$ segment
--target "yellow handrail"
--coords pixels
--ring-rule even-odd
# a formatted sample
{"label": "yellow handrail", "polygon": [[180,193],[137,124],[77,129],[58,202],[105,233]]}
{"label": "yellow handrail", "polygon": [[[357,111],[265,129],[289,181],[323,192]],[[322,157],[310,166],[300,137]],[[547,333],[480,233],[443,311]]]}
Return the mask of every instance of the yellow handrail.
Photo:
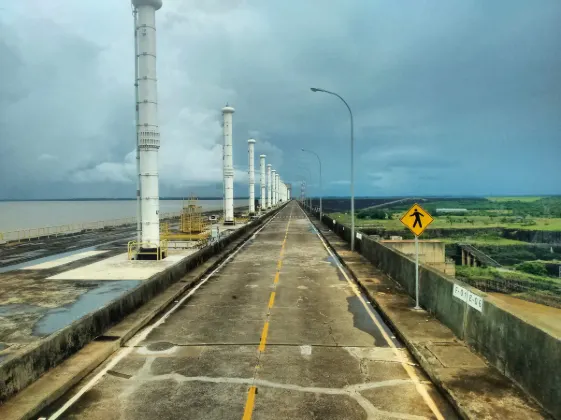
{"label": "yellow handrail", "polygon": [[131,260],[138,255],[154,255],[156,260],[161,260],[164,256],[168,254],[168,240],[161,240],[159,249],[156,249],[153,251],[142,250],[143,246],[148,249],[152,249],[153,244],[149,242],[145,242],[129,241],[127,246],[128,250],[128,259]]}

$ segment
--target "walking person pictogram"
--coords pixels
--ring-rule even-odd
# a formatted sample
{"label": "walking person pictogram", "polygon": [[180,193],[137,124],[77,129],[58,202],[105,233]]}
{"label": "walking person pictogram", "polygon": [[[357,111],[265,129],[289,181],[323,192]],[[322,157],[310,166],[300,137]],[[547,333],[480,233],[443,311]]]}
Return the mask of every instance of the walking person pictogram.
{"label": "walking person pictogram", "polygon": [[415,222],[414,220],[413,228],[415,228],[417,224],[418,224],[421,229],[423,227],[422,222],[420,218],[425,216],[423,214],[419,212],[417,208],[415,208],[414,212],[409,216],[411,217],[415,217]]}

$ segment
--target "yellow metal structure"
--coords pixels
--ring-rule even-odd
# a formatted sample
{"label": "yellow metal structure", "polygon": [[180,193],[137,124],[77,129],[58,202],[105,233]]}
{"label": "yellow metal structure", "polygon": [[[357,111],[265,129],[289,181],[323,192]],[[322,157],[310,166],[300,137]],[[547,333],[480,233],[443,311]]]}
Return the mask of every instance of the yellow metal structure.
{"label": "yellow metal structure", "polygon": [[139,255],[152,255],[156,257],[155,260],[162,260],[164,256],[168,255],[168,240],[161,240],[159,249],[152,251],[139,251],[144,247],[151,246],[151,243],[147,242],[143,242],[131,241],[128,242],[128,259],[130,260],[134,259]]}
{"label": "yellow metal structure", "polygon": [[205,231],[206,226],[203,219],[202,212],[202,207],[198,205],[196,197],[190,197],[186,205],[183,206],[180,222],[180,228],[181,232],[186,233],[193,234],[197,234]]}
{"label": "yellow metal structure", "polygon": [[205,222],[202,212],[202,207],[198,205],[197,197],[191,196],[183,206],[179,223],[179,231],[174,232],[169,229],[169,226],[160,226],[161,237],[168,240],[191,241],[206,241],[210,233],[207,222]]}

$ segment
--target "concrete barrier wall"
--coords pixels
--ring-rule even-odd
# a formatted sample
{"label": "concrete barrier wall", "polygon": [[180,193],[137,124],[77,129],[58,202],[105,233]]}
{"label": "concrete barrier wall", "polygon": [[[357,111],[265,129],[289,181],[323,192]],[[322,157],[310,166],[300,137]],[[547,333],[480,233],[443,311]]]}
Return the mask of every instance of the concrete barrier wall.
{"label": "concrete barrier wall", "polygon": [[[437,271],[422,265],[420,269],[420,304],[454,332],[457,336],[485,357],[493,365],[533,397],[556,418],[561,418],[561,339],[552,335],[488,301],[485,293],[453,278],[449,278]],[[355,249],[403,287],[411,297],[415,295],[415,262],[407,256],[387,247],[363,234],[361,239],[355,239]],[[454,283],[483,298],[483,311],[479,312],[463,301],[453,296]],[[322,222],[345,241],[350,242],[350,228],[342,225],[324,214]]]}
{"label": "concrete barrier wall", "polygon": [[111,302],[102,308],[83,317],[64,328],[32,345],[26,347],[0,364],[0,403],[19,391],[40,377],[43,373],[56,366],[100,335],[110,327],[118,322],[171,285],[179,280],[191,270],[209,259],[231,243],[264,223],[280,209],[275,210],[265,217],[251,222],[212,245],[201,249],[183,260],[179,263],[155,275],[127,293]]}

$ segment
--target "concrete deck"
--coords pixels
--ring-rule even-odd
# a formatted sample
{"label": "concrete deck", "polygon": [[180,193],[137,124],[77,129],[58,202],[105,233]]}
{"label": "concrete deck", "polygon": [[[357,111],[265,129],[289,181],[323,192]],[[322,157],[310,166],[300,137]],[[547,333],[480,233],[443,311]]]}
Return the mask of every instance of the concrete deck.
{"label": "concrete deck", "polygon": [[[323,245],[301,209],[293,201],[283,209],[220,269],[212,274],[193,295],[173,309],[164,322],[156,322],[129,341],[128,346],[41,415],[49,417],[59,410],[56,418],[75,419],[250,419],[455,419],[456,414],[415,363],[403,345],[398,342]],[[93,377],[97,378],[90,389],[83,388]]]}
{"label": "concrete deck", "polygon": [[[98,231],[99,239],[91,232],[69,236],[31,241],[0,248],[1,252],[10,254],[9,262],[17,262],[0,268],[0,364],[17,351],[50,335],[121,296],[156,274],[179,263],[198,250],[193,247],[186,249],[170,249],[168,257],[161,261],[128,261],[127,242],[135,235],[130,226],[109,231]],[[227,235],[245,225],[239,224],[221,233]],[[31,259],[31,255],[44,257]]]}
{"label": "concrete deck", "polygon": [[21,269],[0,273],[0,362],[9,357],[12,353],[57,331],[124,294],[152,276],[179,262],[195,251],[196,249],[171,251],[169,257],[161,261],[129,261],[126,253],[121,252],[126,248],[126,241],[118,241],[113,243],[99,246],[95,249],[60,258],[52,257],[48,261],[37,264],[30,263]]}

